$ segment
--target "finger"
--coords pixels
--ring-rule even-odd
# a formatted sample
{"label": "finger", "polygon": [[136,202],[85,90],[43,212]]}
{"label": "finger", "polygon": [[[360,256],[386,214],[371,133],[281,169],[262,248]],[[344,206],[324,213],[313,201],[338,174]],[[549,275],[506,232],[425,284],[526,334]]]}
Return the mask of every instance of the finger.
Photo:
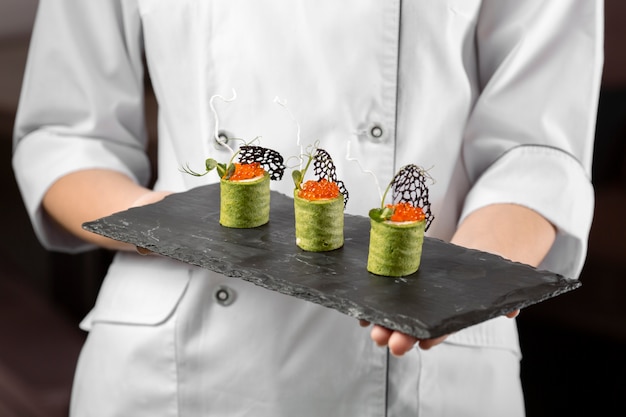
{"label": "finger", "polygon": [[359,320],[359,325],[362,327],[368,327],[370,324],[370,322],[362,319]]}
{"label": "finger", "polygon": [[387,346],[390,337],[393,332],[389,329],[375,324],[372,328],[370,335],[373,341],[379,346]]}
{"label": "finger", "polygon": [[142,247],[136,246],[136,251],[141,255],[149,255],[154,253],[148,249]]}
{"label": "finger", "polygon": [[388,346],[391,353],[395,356],[402,356],[411,349],[412,349],[418,340],[418,339],[412,336],[407,335],[400,332],[393,332],[390,337],[388,342]]}
{"label": "finger", "polygon": [[510,318],[514,318],[518,316],[520,312],[520,310],[518,309],[506,314],[506,317]]}
{"label": "finger", "polygon": [[419,341],[418,346],[423,350],[427,350],[443,342],[448,336],[449,335],[446,335],[431,339],[424,339]]}
{"label": "finger", "polygon": [[134,207],[138,207],[143,206],[149,204],[155,203],[161,200],[173,192],[167,191],[150,191],[143,194],[131,204],[131,208]]}

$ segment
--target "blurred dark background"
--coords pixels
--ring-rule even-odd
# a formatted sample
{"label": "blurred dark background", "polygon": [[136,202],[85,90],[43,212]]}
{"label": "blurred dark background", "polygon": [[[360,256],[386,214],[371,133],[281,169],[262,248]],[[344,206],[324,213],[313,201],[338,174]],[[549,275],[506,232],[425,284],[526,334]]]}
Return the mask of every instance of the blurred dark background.
{"label": "blurred dark background", "polygon": [[[594,160],[593,181],[596,188],[596,213],[591,232],[588,257],[581,278],[583,286],[579,289],[525,309],[518,319],[523,352],[522,379],[526,396],[528,417],[551,416],[626,415],[626,246],[626,77],[626,3],[622,0],[606,0],[605,66],[599,109]],[[12,130],[27,51],[28,42],[37,0],[1,0],[0,5],[0,153],[3,162],[0,166],[1,211],[0,272],[0,417],[66,417],[74,366],[85,335],[78,328],[78,323],[92,305],[111,257],[108,251],[96,251],[79,255],[69,255],[47,252],[37,242],[15,183],[10,163]],[[153,139],[156,108],[153,97],[148,95],[148,119]]]}

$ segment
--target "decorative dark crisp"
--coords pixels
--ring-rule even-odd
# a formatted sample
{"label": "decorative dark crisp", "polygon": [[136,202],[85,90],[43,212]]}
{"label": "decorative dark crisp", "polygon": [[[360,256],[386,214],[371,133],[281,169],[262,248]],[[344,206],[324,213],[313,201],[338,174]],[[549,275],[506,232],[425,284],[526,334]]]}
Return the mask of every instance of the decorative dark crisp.
{"label": "decorative dark crisp", "polygon": [[425,170],[414,164],[410,164],[403,167],[395,176],[391,181],[392,193],[392,198],[393,204],[397,204],[401,202],[406,202],[410,203],[415,207],[421,207],[425,215],[426,225],[425,229],[427,231],[434,218],[429,200],[429,191],[426,182],[430,178],[427,174]]}
{"label": "decorative dark crisp", "polygon": [[329,153],[323,149],[318,148],[314,156],[314,175],[320,180],[324,179],[336,183],[339,188],[340,192],[344,197],[344,208],[348,201],[349,195],[348,191],[344,183],[337,179],[336,168]]}
{"label": "decorative dark crisp", "polygon": [[276,151],[271,149],[258,146],[245,145],[239,148],[239,162],[244,163],[249,163],[258,162],[269,174],[271,180],[281,180],[285,170],[285,166],[283,162],[283,157]]}

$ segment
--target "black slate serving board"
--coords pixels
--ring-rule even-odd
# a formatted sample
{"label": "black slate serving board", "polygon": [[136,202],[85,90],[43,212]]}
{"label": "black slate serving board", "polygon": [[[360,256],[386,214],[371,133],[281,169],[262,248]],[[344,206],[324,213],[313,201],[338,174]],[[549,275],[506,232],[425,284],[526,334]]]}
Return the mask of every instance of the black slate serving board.
{"label": "black slate serving board", "polygon": [[480,251],[467,249],[432,238],[425,238],[420,269],[413,275],[401,278],[380,277],[366,271],[369,237],[369,217],[345,215],[344,248],[324,253],[305,252],[295,245],[293,199],[272,190],[270,223],[254,229],[225,228],[219,224],[219,184],[214,184],[171,195],[157,203],[121,212],[83,225],[86,230],[121,241],[144,247],[164,256],[250,282],[271,290],[323,305],[354,317],[422,338],[431,338],[446,334],[542,301],[579,287],[580,282]]}

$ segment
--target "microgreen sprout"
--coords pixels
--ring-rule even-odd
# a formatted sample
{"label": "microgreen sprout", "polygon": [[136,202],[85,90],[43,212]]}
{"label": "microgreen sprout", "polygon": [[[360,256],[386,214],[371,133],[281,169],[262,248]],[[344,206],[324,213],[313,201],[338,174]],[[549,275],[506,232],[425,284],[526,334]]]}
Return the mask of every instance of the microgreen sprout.
{"label": "microgreen sprout", "polygon": [[[318,146],[319,142],[315,142],[313,145],[309,145],[306,149],[306,151],[300,158],[301,162],[306,157],[306,163],[303,168],[296,170],[292,170],[292,176],[296,189],[301,189],[302,182],[303,182],[307,171],[310,165],[314,159]],[[302,166],[302,164],[299,165]]]}
{"label": "microgreen sprout", "polygon": [[[205,160],[205,172],[200,173],[195,171],[191,169],[188,163],[180,170],[186,173],[198,177],[204,176],[214,169],[217,169],[218,174],[220,178],[228,179],[234,173],[235,169],[234,161],[236,157],[240,152],[240,148],[233,152],[230,159],[227,164],[217,162],[214,158],[209,158]],[[251,143],[258,138],[255,138]]]}

